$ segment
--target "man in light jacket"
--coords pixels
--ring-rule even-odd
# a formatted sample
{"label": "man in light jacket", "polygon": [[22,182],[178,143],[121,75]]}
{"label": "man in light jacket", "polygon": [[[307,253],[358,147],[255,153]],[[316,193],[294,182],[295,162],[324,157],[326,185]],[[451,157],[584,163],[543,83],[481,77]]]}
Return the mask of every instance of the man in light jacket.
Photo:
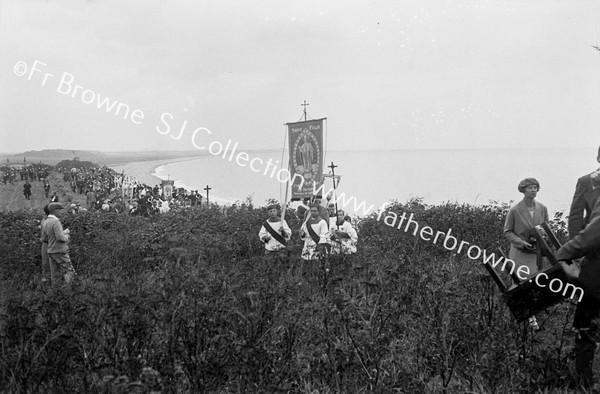
{"label": "man in light jacket", "polygon": [[47,252],[49,260],[52,286],[57,286],[61,281],[61,277],[68,286],[71,283],[75,275],[75,271],[72,265],[68,252],[69,230],[64,230],[60,221],[56,215],[64,206],[60,203],[52,203],[48,205],[49,214],[42,226],[42,238],[43,242],[47,241]]}

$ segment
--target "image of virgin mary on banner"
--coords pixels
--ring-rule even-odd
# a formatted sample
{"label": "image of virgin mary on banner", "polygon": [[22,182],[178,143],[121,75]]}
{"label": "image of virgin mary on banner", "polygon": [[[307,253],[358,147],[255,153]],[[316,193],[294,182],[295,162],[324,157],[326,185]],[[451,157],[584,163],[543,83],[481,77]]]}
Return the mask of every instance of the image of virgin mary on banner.
{"label": "image of virgin mary on banner", "polygon": [[174,186],[174,180],[162,180],[161,185],[163,191],[163,195],[164,199],[171,199],[172,197]]}
{"label": "image of virgin mary on banner", "polygon": [[[291,187],[292,195],[291,201],[312,197],[314,190],[318,190],[323,183],[323,119],[292,123],[287,123],[289,136],[290,160],[290,175],[293,180]],[[303,183],[300,177],[294,176],[296,173],[304,179]]]}

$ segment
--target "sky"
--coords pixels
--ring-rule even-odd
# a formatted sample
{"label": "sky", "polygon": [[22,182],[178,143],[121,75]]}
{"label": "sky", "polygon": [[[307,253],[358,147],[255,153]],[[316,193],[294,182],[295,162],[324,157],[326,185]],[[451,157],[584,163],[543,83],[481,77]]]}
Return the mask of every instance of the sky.
{"label": "sky", "polygon": [[0,9],[0,153],[57,148],[108,151],[158,150],[194,150],[216,140],[237,142],[242,149],[281,149],[284,145],[285,123],[300,120],[305,99],[309,118],[327,118],[327,149],[349,150],[366,149],[548,148],[597,146],[600,134],[600,52],[592,47],[600,44],[600,3],[596,0],[500,0],[272,1],[62,0],[1,0]]}

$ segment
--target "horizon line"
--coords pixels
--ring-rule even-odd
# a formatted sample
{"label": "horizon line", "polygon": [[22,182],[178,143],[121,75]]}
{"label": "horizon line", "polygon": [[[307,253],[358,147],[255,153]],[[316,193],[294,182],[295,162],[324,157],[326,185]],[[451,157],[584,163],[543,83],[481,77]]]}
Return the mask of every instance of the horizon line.
{"label": "horizon line", "polygon": [[[506,150],[513,151],[536,150],[534,151],[553,150],[584,149],[593,149],[589,146],[585,146],[574,147],[537,147],[531,148],[527,147],[496,147],[492,148],[488,147],[482,148],[471,147],[439,148],[413,148],[353,149],[328,149],[328,152],[375,152],[408,151],[446,151],[469,150]],[[206,155],[210,155],[207,151],[189,150],[121,150],[74,149],[70,148],[45,148],[40,150],[31,149],[31,151],[38,153],[55,150],[94,153],[92,152],[118,154],[137,153],[135,154],[148,153],[175,153],[196,154],[199,156]],[[264,152],[281,151],[281,148],[257,148],[245,149],[239,148],[239,151],[256,152]],[[21,156],[29,151],[23,151],[21,152],[0,152],[0,156]]]}

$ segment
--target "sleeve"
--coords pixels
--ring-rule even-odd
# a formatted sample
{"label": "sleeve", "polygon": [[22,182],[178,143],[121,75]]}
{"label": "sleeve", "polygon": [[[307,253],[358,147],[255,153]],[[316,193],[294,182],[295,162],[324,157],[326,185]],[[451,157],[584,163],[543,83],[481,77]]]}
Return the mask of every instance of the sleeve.
{"label": "sleeve", "polygon": [[330,239],[334,239],[335,231],[337,230],[337,226],[336,225],[332,225],[331,221],[330,223],[329,228],[329,233],[328,235]]}
{"label": "sleeve", "polygon": [[300,239],[303,240],[304,240],[307,234],[307,230],[306,225],[307,227],[307,222],[305,221],[302,225],[300,231]]}
{"label": "sleeve", "polygon": [[583,177],[578,180],[573,198],[570,209],[568,219],[568,230],[569,238],[572,239],[584,228],[584,213],[585,207],[586,177]]}
{"label": "sleeve", "polygon": [[285,234],[284,233],[284,238],[289,241],[291,238],[292,231],[291,230],[288,225],[286,221],[284,219],[283,223],[283,227]]}
{"label": "sleeve", "polygon": [[41,241],[44,242],[48,242],[48,237],[43,224],[42,223],[42,228]]}
{"label": "sleeve", "polygon": [[68,241],[68,237],[64,234],[64,231],[60,221],[55,221],[57,222],[52,223],[52,229],[51,229],[54,233],[54,235],[58,242],[59,242],[63,243]]}
{"label": "sleeve", "polygon": [[356,231],[349,222],[348,225],[348,234],[350,235],[350,239],[352,243],[356,244],[358,240],[358,236]]}
{"label": "sleeve", "polygon": [[544,204],[543,206],[542,214],[543,218],[543,222],[547,223],[548,221],[549,223],[549,216],[547,207]]}
{"label": "sleeve", "polygon": [[517,247],[521,247],[524,245],[524,241],[516,234],[514,232],[515,220],[515,216],[516,206],[512,207],[507,216],[504,227],[504,233],[506,237],[511,243]]}
{"label": "sleeve", "polygon": [[319,244],[329,243],[329,229],[325,220],[322,220],[319,224]]}
{"label": "sleeve", "polygon": [[259,235],[260,240],[262,241],[265,236],[269,236],[269,234],[265,228],[264,225],[261,225],[261,228],[258,235]]}
{"label": "sleeve", "polygon": [[556,255],[557,260],[567,260],[576,259],[584,256],[595,250],[600,249],[600,211],[600,204],[596,204],[594,211],[595,214],[593,220],[578,234],[571,240],[562,246],[558,251]]}
{"label": "sleeve", "polygon": [[321,217],[325,220],[325,224],[328,230],[329,230],[330,224],[330,219],[329,212],[327,208],[323,208],[322,212],[321,213]]}

